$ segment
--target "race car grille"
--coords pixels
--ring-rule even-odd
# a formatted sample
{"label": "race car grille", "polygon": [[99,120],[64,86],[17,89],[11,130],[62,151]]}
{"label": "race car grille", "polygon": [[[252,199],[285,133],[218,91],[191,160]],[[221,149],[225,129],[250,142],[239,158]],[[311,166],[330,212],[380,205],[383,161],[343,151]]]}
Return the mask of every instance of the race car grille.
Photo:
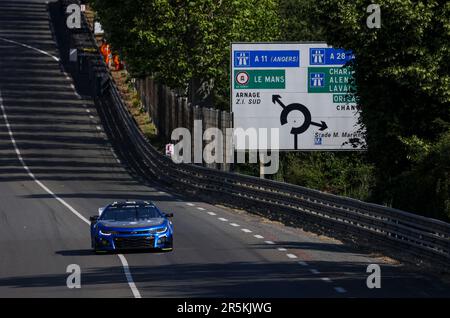
{"label": "race car grille", "polygon": [[114,243],[116,248],[119,249],[135,249],[146,248],[150,248],[154,247],[154,238],[152,237],[117,237],[119,238],[114,238]]}
{"label": "race car grille", "polygon": [[118,233],[122,235],[126,235],[141,234],[151,234],[150,230],[142,230],[138,231],[119,231]]}

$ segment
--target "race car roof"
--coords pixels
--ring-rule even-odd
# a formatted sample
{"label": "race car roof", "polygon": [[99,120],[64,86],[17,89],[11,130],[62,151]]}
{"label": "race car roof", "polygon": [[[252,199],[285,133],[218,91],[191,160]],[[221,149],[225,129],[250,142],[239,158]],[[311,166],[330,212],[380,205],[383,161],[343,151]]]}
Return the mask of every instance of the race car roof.
{"label": "race car roof", "polygon": [[131,200],[127,200],[125,201],[121,201],[112,203],[111,206],[117,207],[134,206],[154,206],[154,204],[150,201],[137,200],[135,201]]}

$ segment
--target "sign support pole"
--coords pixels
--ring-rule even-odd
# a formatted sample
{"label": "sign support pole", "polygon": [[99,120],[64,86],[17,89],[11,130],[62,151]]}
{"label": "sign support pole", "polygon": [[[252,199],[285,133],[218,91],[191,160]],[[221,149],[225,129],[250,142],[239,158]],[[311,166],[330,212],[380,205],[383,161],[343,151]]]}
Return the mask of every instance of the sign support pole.
{"label": "sign support pole", "polygon": [[259,165],[260,177],[261,179],[265,179],[265,155],[262,153],[260,153],[259,156]]}

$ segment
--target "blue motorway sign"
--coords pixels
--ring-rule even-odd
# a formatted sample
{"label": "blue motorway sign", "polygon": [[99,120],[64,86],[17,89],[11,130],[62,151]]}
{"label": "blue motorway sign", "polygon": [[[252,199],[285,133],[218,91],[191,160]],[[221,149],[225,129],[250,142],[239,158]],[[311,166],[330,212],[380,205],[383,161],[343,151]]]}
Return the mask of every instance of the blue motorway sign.
{"label": "blue motorway sign", "polygon": [[274,50],[270,51],[234,51],[234,67],[239,68],[249,68],[270,67],[283,68],[296,67],[300,67],[300,50]]}
{"label": "blue motorway sign", "polygon": [[342,49],[330,48],[310,48],[310,65],[344,65],[349,61],[355,58],[354,54],[350,51]]}

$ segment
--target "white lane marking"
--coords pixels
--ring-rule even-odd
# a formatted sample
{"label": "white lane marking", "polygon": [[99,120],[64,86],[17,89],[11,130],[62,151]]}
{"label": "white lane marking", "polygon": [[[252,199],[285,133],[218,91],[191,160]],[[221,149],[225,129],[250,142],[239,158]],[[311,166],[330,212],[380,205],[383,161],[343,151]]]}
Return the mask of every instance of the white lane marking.
{"label": "white lane marking", "polygon": [[274,245],[276,243],[272,241],[265,241],[266,244],[270,245]]}
{"label": "white lane marking", "polygon": [[287,249],[285,248],[278,248],[278,251],[287,251]]}
{"label": "white lane marking", "polygon": [[8,133],[14,148],[17,156],[23,167],[27,173],[42,189],[53,197],[70,210],[74,214],[86,223],[90,225],[90,221],[81,214],[62,199],[60,198],[41,182],[36,178],[24,161],[24,160],[18,147],[11,128],[9,122],[4,105],[3,104],[3,100],[0,92],[0,105],[5,123],[8,131]]}
{"label": "white lane marking", "polygon": [[228,220],[229,219],[223,218],[218,218],[220,221],[227,222]]}
{"label": "white lane marking", "polygon": [[303,261],[299,261],[298,264],[302,266],[306,266],[305,267],[309,265],[307,263]]}
{"label": "white lane marking", "polygon": [[334,288],[336,292],[341,293],[346,293],[347,292],[344,288],[340,287],[336,287]]}
{"label": "white lane marking", "polygon": [[259,239],[263,239],[265,238],[261,235],[255,234],[257,235],[254,235],[255,238]]}
{"label": "white lane marking", "polygon": [[21,43],[11,40],[1,37],[0,36],[0,40],[17,45],[33,50],[50,57],[56,61],[59,62],[59,58],[58,58],[47,52],[25,44]]}
{"label": "white lane marking", "polygon": [[332,280],[330,278],[326,277],[322,277],[321,280],[328,283],[332,283]]}
{"label": "white lane marking", "polygon": [[321,271],[319,271],[315,269],[310,269],[310,271],[311,273],[316,275],[321,273],[319,272]]}
{"label": "white lane marking", "polygon": [[88,109],[86,109],[86,112],[88,113],[92,112]]}
{"label": "white lane marking", "polygon": [[251,233],[252,231],[248,229],[244,229],[246,228],[240,230],[246,233]]}
{"label": "white lane marking", "polygon": [[[37,184],[46,192],[63,205],[81,220],[90,226],[90,221],[86,218],[63,199],[59,197],[40,181],[36,177],[31,171],[29,167],[26,164],[17,145],[15,138],[8,119],[5,107],[4,108],[1,92],[0,93],[0,107],[7,130],[18,159],[29,176],[33,181]],[[127,281],[129,286],[133,293],[134,297],[139,298],[141,297],[136,287],[131,274],[128,267],[123,266]],[[124,264],[123,260],[127,261],[123,255],[121,259],[122,265]]]}
{"label": "white lane marking", "polygon": [[286,254],[287,257],[291,259],[297,259],[298,257],[296,255],[292,254]]}
{"label": "white lane marking", "polygon": [[90,115],[89,117],[90,119],[94,119],[94,116]]}
{"label": "white lane marking", "polygon": [[195,206],[195,204],[191,203],[187,203],[185,204],[192,207],[193,206]]}
{"label": "white lane marking", "polygon": [[230,223],[231,226],[235,227],[239,227],[241,225],[234,223]]}
{"label": "white lane marking", "polygon": [[208,212],[206,213],[212,216],[216,216],[216,213],[212,212]]}
{"label": "white lane marking", "polygon": [[100,126],[96,126],[97,131],[98,130],[101,130],[101,127]]}
{"label": "white lane marking", "polygon": [[118,254],[119,259],[121,260],[122,264],[127,280],[135,298],[141,298],[141,297],[140,293],[135,284],[132,277],[127,260],[126,259],[122,254]]}
{"label": "white lane marking", "polygon": [[202,211],[206,210],[205,209],[201,207],[197,207],[198,210]]}

